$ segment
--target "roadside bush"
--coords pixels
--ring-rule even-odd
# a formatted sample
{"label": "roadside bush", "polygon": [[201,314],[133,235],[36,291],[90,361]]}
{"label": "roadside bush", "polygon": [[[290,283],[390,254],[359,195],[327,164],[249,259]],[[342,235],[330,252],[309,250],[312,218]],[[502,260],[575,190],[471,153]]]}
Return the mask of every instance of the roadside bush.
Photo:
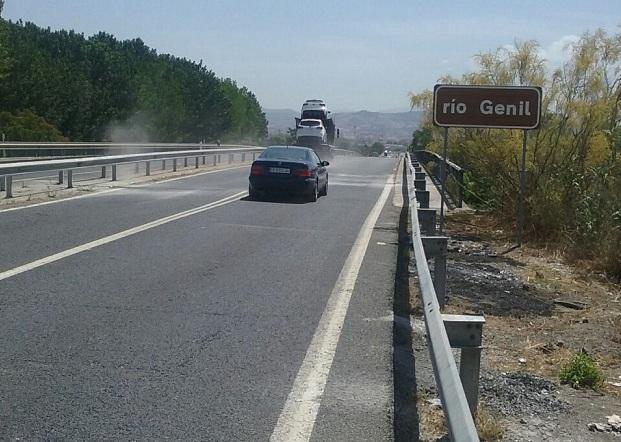
{"label": "roadside bush", "polygon": [[561,383],[568,384],[575,388],[580,388],[578,387],[597,389],[603,384],[603,376],[592,358],[585,352],[582,351],[575,355],[570,362],[563,367],[560,373],[560,377]]}
{"label": "roadside bush", "polygon": [[[539,45],[536,41],[517,42],[512,46],[477,55],[478,69],[459,78],[445,77],[439,81],[446,84],[541,86],[543,90],[541,125],[537,130],[529,130],[526,159],[525,218],[525,239],[562,250],[570,258],[590,261],[616,279],[621,280],[620,238],[621,222],[621,127],[621,32],[610,36],[603,30],[584,33],[580,39],[567,48],[568,58],[559,69],[551,69],[542,57]],[[519,191],[523,133],[519,130],[499,130],[479,128],[452,128],[448,140],[449,157],[466,170],[465,194],[466,202],[476,207],[487,206],[502,223],[515,223]],[[418,146],[424,140],[426,149],[439,152],[443,144],[444,129],[432,125],[432,90],[411,95],[411,106],[426,110],[417,139],[412,142]]]}

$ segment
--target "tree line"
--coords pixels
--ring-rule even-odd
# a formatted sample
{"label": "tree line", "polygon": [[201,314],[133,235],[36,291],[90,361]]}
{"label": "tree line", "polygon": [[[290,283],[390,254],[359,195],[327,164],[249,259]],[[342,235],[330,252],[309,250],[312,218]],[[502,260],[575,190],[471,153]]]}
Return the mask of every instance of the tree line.
{"label": "tree line", "polygon": [[88,38],[73,31],[43,29],[32,23],[13,22],[0,19],[0,131],[5,134],[7,141],[41,141],[45,140],[194,142],[205,141],[255,142],[267,136],[267,120],[255,95],[245,87],[239,87],[232,79],[220,79],[202,63],[158,53],[139,39],[121,41],[103,32]]}
{"label": "tree line", "polygon": [[[526,200],[527,232],[530,239],[566,251],[569,257],[590,260],[621,280],[621,102],[621,33],[610,35],[602,30],[586,33],[568,49],[570,56],[558,69],[550,69],[541,55],[540,47],[536,41],[517,42],[514,47],[477,55],[478,69],[459,78],[443,77],[439,82],[449,84],[528,85],[544,87],[541,128],[530,132],[527,148],[527,183]],[[514,220],[518,194],[522,133],[516,130],[451,129],[449,137],[449,158],[466,168],[466,201],[472,205],[487,208],[507,223]],[[411,95],[411,106],[427,109],[426,118],[421,128],[414,133],[412,148],[422,147],[441,152],[442,131],[432,125],[430,108],[432,100],[431,90]]]}

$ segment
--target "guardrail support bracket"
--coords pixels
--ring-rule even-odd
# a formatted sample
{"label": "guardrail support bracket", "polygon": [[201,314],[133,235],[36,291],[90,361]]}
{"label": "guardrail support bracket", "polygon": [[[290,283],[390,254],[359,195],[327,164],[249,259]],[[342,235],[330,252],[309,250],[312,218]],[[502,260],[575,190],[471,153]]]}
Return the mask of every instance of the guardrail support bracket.
{"label": "guardrail support bracket", "polygon": [[8,199],[13,198],[12,187],[12,176],[8,175],[4,177],[3,178],[4,186],[6,194],[5,193],[5,198]]}
{"label": "guardrail support bracket", "polygon": [[436,234],[436,209],[422,208],[418,208],[418,218],[421,226],[421,230],[423,234],[432,236]]}
{"label": "guardrail support bracket", "polygon": [[117,181],[117,165],[115,164],[114,163],[111,167],[112,181]]}
{"label": "guardrail support bracket", "polygon": [[419,203],[420,204],[420,208],[429,208],[429,200],[430,198],[429,191],[423,190],[415,190],[415,193],[416,199]]}
{"label": "guardrail support bracket", "polygon": [[421,236],[425,255],[429,259],[434,257],[433,283],[440,308],[443,309],[445,305],[446,292],[447,256],[447,251],[448,237],[442,236]]}
{"label": "guardrail support bracket", "polygon": [[67,172],[67,188],[73,188],[73,171],[72,169],[68,169]]}
{"label": "guardrail support bracket", "polygon": [[461,348],[461,354],[459,372],[461,380],[469,407],[473,416],[476,411],[478,403],[479,389],[480,365],[482,346],[482,339],[483,327],[485,320],[484,316],[472,315],[450,315],[444,314],[442,317],[450,343],[452,348]]}

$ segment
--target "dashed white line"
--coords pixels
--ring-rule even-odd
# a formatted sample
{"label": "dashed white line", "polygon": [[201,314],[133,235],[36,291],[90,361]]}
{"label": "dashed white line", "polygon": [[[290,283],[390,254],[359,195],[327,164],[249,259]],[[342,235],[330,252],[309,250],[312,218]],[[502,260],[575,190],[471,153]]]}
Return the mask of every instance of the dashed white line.
{"label": "dashed white line", "polygon": [[213,170],[170,178],[162,180],[144,183],[134,184],[130,184],[122,187],[118,187],[102,191],[54,200],[31,204],[17,207],[13,207],[4,209],[0,209],[0,213],[15,211],[42,206],[70,201],[79,199],[104,195],[129,188],[137,188],[144,187],[156,184],[166,183],[179,180],[191,178],[204,175],[222,172],[244,168],[248,168],[248,165],[243,165],[239,166],[229,167],[223,169]]}
{"label": "dashed white line", "polygon": [[159,226],[206,211],[229,204],[247,196],[247,191],[243,191],[204,205],[155,220],[148,223],[131,228],[66,250],[31,262],[0,273],[0,281],[54,262],[77,254],[136,234]]}

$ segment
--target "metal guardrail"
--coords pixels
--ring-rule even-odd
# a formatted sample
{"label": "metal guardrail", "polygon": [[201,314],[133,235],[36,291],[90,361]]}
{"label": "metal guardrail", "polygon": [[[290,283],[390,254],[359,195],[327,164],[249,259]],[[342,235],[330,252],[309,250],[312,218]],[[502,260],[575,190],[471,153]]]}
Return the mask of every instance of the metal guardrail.
{"label": "metal guardrail", "polygon": [[110,154],[115,151],[122,151],[122,153],[158,152],[178,150],[233,148],[253,147],[244,145],[223,145],[199,143],[117,143],[95,142],[70,142],[65,143],[57,142],[10,142],[6,143],[0,143],[0,158],[31,157],[76,156],[89,156]]}
{"label": "metal guardrail", "polygon": [[[408,153],[405,158],[407,170],[407,186],[413,247],[418,275],[421,300],[434,376],[446,419],[451,440],[459,442],[479,440],[473,417],[478,399],[478,386],[483,318],[478,316],[442,315],[441,308],[444,303],[444,295],[437,296],[438,284],[444,291],[446,271],[446,250],[447,238],[436,236],[422,236],[420,221],[429,235],[435,235],[435,211],[431,217],[428,208],[425,216],[419,216],[417,196],[426,190],[420,188],[420,178],[416,179],[421,172],[417,172]],[[459,373],[452,351],[452,347],[462,348],[462,354]],[[433,254],[436,258],[433,280],[430,272],[427,260]]]}
{"label": "metal guardrail", "polygon": [[[447,161],[447,167],[446,184],[447,192],[454,202],[456,207],[460,208],[463,207],[464,169],[451,161]],[[423,164],[427,165],[426,169],[432,174],[437,182],[442,182],[442,170],[444,163],[444,158],[437,153],[425,150],[415,150],[413,153],[416,159]]]}
{"label": "metal guardrail", "polygon": [[195,157],[195,167],[199,168],[199,158],[205,164],[207,155],[213,155],[213,166],[221,161],[221,154],[228,154],[230,164],[235,153],[241,153],[242,161],[245,161],[245,153],[253,153],[253,161],[256,153],[265,149],[260,147],[245,147],[233,148],[229,147],[217,149],[188,150],[167,152],[152,152],[146,153],[62,159],[5,163],[0,163],[0,190],[6,191],[6,198],[12,198],[12,179],[14,175],[36,172],[58,170],[59,174],[58,184],[62,184],[64,180],[63,171],[67,170],[67,188],[73,187],[73,169],[97,166],[102,166],[102,178],[105,178],[105,166],[111,166],[112,181],[117,181],[117,165],[122,164],[146,162],[146,175],[150,176],[150,161],[173,159],[173,171],[177,171],[177,159],[184,158],[184,167],[188,166],[187,161],[190,157]]}

